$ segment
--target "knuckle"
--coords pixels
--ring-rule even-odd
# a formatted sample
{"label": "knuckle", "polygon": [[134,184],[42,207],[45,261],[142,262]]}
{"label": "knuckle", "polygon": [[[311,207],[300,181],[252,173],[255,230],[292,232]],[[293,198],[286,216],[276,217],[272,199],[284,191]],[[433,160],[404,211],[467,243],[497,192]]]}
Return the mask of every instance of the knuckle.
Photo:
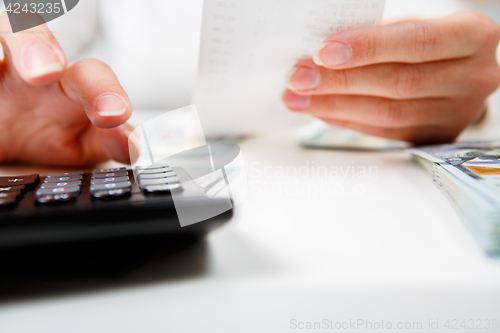
{"label": "knuckle", "polygon": [[338,103],[336,99],[337,98],[331,98],[327,96],[318,96],[316,105],[313,105],[313,108],[316,114],[319,116],[327,118],[334,118],[337,116],[338,110]]}
{"label": "knuckle", "polygon": [[498,88],[500,84],[500,68],[496,62],[493,66],[486,66],[480,71],[476,71],[473,75],[475,79],[473,82],[475,82],[480,86],[487,89],[489,94],[490,93]]}
{"label": "knuckle", "polygon": [[393,92],[396,97],[406,97],[410,95],[415,95],[415,92],[422,87],[424,80],[424,75],[419,65],[406,64],[404,65],[397,65],[396,70],[396,74],[394,78]]}
{"label": "knuckle", "polygon": [[376,30],[374,29],[367,29],[364,36],[363,37],[363,41],[361,49],[361,56],[367,61],[369,61],[376,58],[377,57],[379,48],[380,48],[378,44],[379,37]]}
{"label": "knuckle", "polygon": [[402,124],[404,117],[403,104],[395,100],[385,99],[381,101],[376,109],[376,121],[381,124],[385,126],[393,126]]}
{"label": "knuckle", "polygon": [[489,18],[484,15],[484,18],[479,26],[479,40],[482,41],[483,45],[488,46],[496,46],[500,39],[500,27],[498,23]]}
{"label": "knuckle", "polygon": [[330,80],[330,88],[334,90],[335,91],[347,91],[350,85],[347,70],[334,70],[336,71],[332,71],[332,74]]}
{"label": "knuckle", "polygon": [[71,66],[73,70],[78,71],[82,70],[86,71],[90,69],[100,69],[100,70],[104,69],[108,69],[109,67],[107,64],[100,60],[93,58],[87,58],[78,61]]}
{"label": "knuckle", "polygon": [[407,29],[407,36],[410,36],[409,47],[416,54],[422,56],[428,53],[433,50],[436,46],[437,42],[437,34],[436,29],[426,22],[421,20],[414,21],[408,22],[406,29]]}
{"label": "knuckle", "polygon": [[463,11],[457,14],[468,27],[472,30],[475,38],[474,39],[480,46],[497,45],[500,38],[500,27],[496,21],[487,16],[477,12],[473,11]]}

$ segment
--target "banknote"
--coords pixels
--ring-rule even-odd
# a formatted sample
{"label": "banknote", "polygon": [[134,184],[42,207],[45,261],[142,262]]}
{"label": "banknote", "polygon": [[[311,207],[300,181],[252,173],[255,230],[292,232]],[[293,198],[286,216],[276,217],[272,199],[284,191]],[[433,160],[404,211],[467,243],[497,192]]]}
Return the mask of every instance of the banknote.
{"label": "banknote", "polygon": [[447,197],[461,217],[467,227],[488,255],[500,257],[500,141],[492,141],[490,142],[468,142],[430,146],[411,149],[416,159],[432,176],[435,183]]}
{"label": "banknote", "polygon": [[470,186],[479,191],[495,197],[500,201],[500,141],[491,141],[489,142],[468,142],[421,147],[411,150],[413,154],[430,161],[438,164],[444,169]]}

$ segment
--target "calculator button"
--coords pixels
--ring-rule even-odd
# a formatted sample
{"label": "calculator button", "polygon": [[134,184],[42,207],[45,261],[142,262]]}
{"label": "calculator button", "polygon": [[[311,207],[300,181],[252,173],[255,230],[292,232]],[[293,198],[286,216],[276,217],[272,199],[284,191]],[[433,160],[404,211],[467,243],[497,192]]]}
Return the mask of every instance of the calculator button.
{"label": "calculator button", "polygon": [[79,194],[80,192],[80,186],[75,186],[71,187],[59,187],[55,188],[39,189],[36,192],[36,196],[40,196],[54,194],[70,194],[74,193],[75,194]]}
{"label": "calculator button", "polygon": [[56,203],[62,203],[71,201],[77,198],[77,195],[73,193],[65,193],[61,194],[52,194],[37,196],[35,200],[39,203],[45,204]]}
{"label": "calculator button", "polygon": [[127,176],[125,176],[123,177],[102,178],[96,178],[91,180],[91,184],[93,185],[96,184],[111,183],[115,183],[120,182],[129,181],[129,177]]}
{"label": "calculator button", "polygon": [[139,175],[152,174],[156,174],[170,172],[174,171],[171,168],[167,167],[161,167],[163,168],[145,169],[136,168],[136,170]]}
{"label": "calculator button", "polygon": [[171,192],[171,190],[174,190],[179,188],[182,186],[179,184],[172,184],[168,185],[152,185],[143,187],[142,190],[147,193],[162,193]]}
{"label": "calculator button", "polygon": [[0,193],[7,192],[20,191],[24,193],[26,192],[26,186],[24,185],[17,185],[19,186],[1,187],[0,188]]}
{"label": "calculator button", "polygon": [[140,174],[139,177],[141,179],[156,179],[161,178],[176,177],[176,174],[173,172],[165,172],[167,173],[149,174]]}
{"label": "calculator button", "polygon": [[9,198],[0,198],[0,208],[9,208],[14,207],[17,203],[18,202],[16,198],[11,197]]}
{"label": "calculator button", "polygon": [[170,184],[179,183],[179,179],[176,177],[169,177],[171,178],[155,179],[146,179],[142,180],[142,178],[139,182],[139,184],[141,188],[145,186],[152,185],[165,185]]}
{"label": "calculator button", "polygon": [[81,171],[75,171],[75,172],[57,173],[51,173],[46,176],[48,178],[57,178],[73,176],[78,176],[83,175],[83,172]]}
{"label": "calculator button", "polygon": [[112,173],[125,171],[128,170],[124,167],[119,167],[121,168],[117,168],[101,169],[93,170],[92,172],[93,174],[104,173]]}
{"label": "calculator button", "polygon": [[126,188],[130,188],[131,186],[131,184],[128,180],[127,182],[113,183],[99,184],[95,184],[90,186],[90,192],[92,193],[96,191],[106,190],[115,189]]}
{"label": "calculator button", "polygon": [[127,188],[114,189],[106,190],[99,190],[92,193],[92,197],[98,199],[104,199],[119,198],[127,196],[130,196],[131,192],[131,188],[129,187]]}
{"label": "calculator button", "polygon": [[0,177],[0,187],[9,187],[15,185],[24,185],[29,188],[34,188],[37,184],[39,180],[39,175],[24,175],[26,176],[8,177]]}
{"label": "calculator button", "polygon": [[84,177],[80,175],[78,176],[71,176],[55,178],[45,178],[44,183],[55,183],[66,182],[81,181],[83,178]]}
{"label": "calculator button", "polygon": [[169,166],[167,165],[159,165],[161,166],[149,167],[142,167],[138,166],[137,165],[136,170],[140,171],[141,170],[155,170],[169,168]]}
{"label": "calculator button", "polygon": [[71,182],[67,182],[53,183],[45,182],[39,187],[42,189],[54,188],[61,187],[66,187],[81,186],[81,181],[73,181]]}
{"label": "calculator button", "polygon": [[121,177],[128,176],[128,172],[124,171],[124,172],[104,173],[100,173],[92,174],[92,179],[101,178],[108,178]]}
{"label": "calculator button", "polygon": [[18,199],[22,197],[22,193],[19,189],[18,191],[8,192],[0,192],[0,199],[7,198],[13,198]]}

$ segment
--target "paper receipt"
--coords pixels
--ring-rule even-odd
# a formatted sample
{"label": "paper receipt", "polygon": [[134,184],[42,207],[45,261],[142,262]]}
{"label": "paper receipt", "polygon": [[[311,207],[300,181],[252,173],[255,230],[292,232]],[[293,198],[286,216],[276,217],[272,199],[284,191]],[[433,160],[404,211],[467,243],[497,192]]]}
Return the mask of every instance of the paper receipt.
{"label": "paper receipt", "polygon": [[206,135],[250,133],[289,122],[294,116],[281,104],[281,95],[285,88],[285,75],[299,59],[312,58],[313,50],[332,34],[352,27],[377,25],[381,23],[385,0],[205,0],[204,4],[200,51],[200,59],[195,99]]}

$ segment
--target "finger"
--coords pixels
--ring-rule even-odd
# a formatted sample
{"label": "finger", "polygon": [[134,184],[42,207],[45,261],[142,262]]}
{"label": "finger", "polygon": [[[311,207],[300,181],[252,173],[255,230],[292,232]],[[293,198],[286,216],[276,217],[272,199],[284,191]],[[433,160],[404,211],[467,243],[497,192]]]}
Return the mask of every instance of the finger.
{"label": "finger", "polygon": [[[119,127],[111,129],[105,129],[94,127],[90,127],[89,129],[81,139],[82,149],[82,156],[84,164],[95,164],[110,160],[113,160],[121,163],[130,164],[129,143],[129,137],[133,130],[132,126],[128,124],[125,124]],[[138,151],[138,146],[130,148]],[[134,145],[133,140],[130,140],[131,144]]]}
{"label": "finger", "polygon": [[287,89],[282,98],[284,103],[290,110],[303,113],[307,113],[319,118],[341,120],[372,126],[383,128],[402,128],[406,127],[439,124],[446,123],[453,111],[449,105],[449,101],[445,99],[395,100],[383,98],[364,96],[328,95],[324,96],[308,96],[298,95]]}
{"label": "finger", "polygon": [[0,41],[0,64],[2,64],[5,59],[4,51],[3,46],[1,42],[1,39]]}
{"label": "finger", "polygon": [[360,132],[366,134],[393,140],[397,140],[411,142],[418,145],[440,143],[453,142],[458,135],[460,131],[452,131],[448,128],[442,128],[435,126],[412,127],[404,128],[385,128],[372,126],[343,120],[325,119],[320,119],[332,125],[338,126]]}
{"label": "finger", "polygon": [[68,69],[66,74],[61,81],[61,87],[69,98],[80,105],[83,105],[86,113],[93,125],[102,128],[110,128],[118,126],[124,123],[130,117],[132,110],[132,106],[128,96],[120,84],[116,76],[109,66],[99,60],[91,59],[85,59],[71,65]]}
{"label": "finger", "polygon": [[[453,97],[463,95],[465,88],[469,91],[477,87],[485,88],[490,82],[492,88],[488,90],[488,94],[496,89],[498,68],[497,62],[491,62],[491,66],[478,65],[469,59],[462,59],[458,60],[433,62],[418,64],[405,64],[401,63],[379,64],[349,69],[332,70],[315,64],[312,60],[305,60],[298,63],[287,75],[287,88],[300,94],[313,95],[338,94],[377,96],[398,99],[406,99],[440,97]],[[462,78],[468,78],[466,84]]]}
{"label": "finger", "polygon": [[5,31],[11,31],[9,20],[6,11],[0,15],[0,40],[3,44],[6,61],[11,65],[23,80],[28,83],[34,85],[46,85],[57,81],[62,77],[67,66],[67,59],[62,49],[57,41],[45,24],[17,33],[9,33]]}
{"label": "finger", "polygon": [[480,50],[484,50],[483,54],[488,54],[495,49],[500,38],[500,31],[498,23],[480,13],[470,12],[462,12],[443,18],[427,20],[411,20],[382,26],[357,28],[341,32],[331,36],[314,51],[314,59],[316,64],[331,68],[350,68],[379,63],[398,62],[416,63],[448,59],[454,59],[471,56]]}

